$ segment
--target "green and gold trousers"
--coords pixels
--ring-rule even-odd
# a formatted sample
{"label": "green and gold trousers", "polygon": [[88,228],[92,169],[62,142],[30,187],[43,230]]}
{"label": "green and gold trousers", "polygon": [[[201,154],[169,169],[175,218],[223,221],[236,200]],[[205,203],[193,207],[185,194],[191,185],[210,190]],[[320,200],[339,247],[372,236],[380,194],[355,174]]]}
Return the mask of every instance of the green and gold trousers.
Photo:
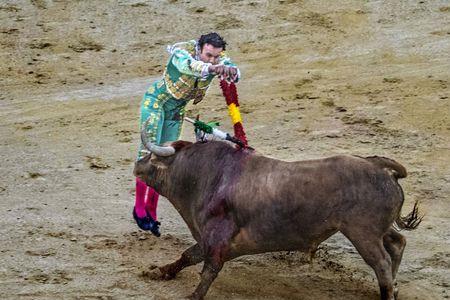
{"label": "green and gold trousers", "polygon": [[[158,145],[162,144],[169,141],[175,141],[179,139],[183,122],[185,107],[188,101],[180,99],[175,99],[167,90],[163,79],[153,83],[146,92],[143,97],[140,110],[140,127],[141,131],[145,122],[149,119],[146,129],[147,136],[150,141]],[[148,153],[144,151],[144,146],[141,141],[137,159],[140,159]]]}

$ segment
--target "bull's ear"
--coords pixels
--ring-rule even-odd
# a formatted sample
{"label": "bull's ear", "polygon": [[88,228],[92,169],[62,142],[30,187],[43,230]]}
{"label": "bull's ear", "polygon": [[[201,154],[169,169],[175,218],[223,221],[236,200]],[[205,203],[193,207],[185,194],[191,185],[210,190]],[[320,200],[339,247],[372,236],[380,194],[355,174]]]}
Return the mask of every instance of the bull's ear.
{"label": "bull's ear", "polygon": [[177,152],[185,147],[192,145],[194,143],[187,141],[180,140],[173,142],[169,145],[172,146],[174,149],[175,147],[176,152]]}

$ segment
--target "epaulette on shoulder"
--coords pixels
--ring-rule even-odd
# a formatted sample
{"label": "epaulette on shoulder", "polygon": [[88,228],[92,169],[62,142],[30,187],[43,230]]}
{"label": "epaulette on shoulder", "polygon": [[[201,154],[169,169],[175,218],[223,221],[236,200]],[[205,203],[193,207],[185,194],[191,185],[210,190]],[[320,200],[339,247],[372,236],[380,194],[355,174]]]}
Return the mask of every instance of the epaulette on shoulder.
{"label": "epaulette on shoulder", "polygon": [[192,56],[195,55],[196,51],[196,41],[194,40],[190,40],[192,41],[183,42],[179,42],[167,47],[167,51],[172,54],[177,50],[183,50],[187,52]]}
{"label": "epaulette on shoulder", "polygon": [[191,54],[191,55],[195,55],[196,51],[196,42],[195,40],[191,40],[191,41],[180,43],[179,44],[177,47],[178,48],[185,50]]}

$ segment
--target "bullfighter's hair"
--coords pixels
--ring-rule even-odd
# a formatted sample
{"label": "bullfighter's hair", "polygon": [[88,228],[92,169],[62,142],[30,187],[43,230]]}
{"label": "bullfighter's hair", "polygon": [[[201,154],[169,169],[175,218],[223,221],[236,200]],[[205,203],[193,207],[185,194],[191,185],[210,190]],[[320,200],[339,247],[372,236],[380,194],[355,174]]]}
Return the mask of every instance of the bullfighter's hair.
{"label": "bullfighter's hair", "polygon": [[212,32],[207,34],[201,35],[201,36],[198,41],[198,45],[200,49],[201,50],[202,50],[204,45],[206,44],[210,44],[215,47],[218,48],[222,48],[222,50],[226,50],[226,46],[227,44],[225,40],[217,33],[216,32]]}

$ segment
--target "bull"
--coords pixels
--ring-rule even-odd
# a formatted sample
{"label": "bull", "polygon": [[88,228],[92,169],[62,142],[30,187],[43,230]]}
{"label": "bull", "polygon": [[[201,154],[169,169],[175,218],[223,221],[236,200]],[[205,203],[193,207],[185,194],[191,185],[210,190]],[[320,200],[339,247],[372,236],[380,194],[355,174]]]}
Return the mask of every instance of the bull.
{"label": "bull", "polygon": [[393,160],[382,157],[335,156],[323,159],[287,162],[267,157],[248,149],[239,149],[227,142],[215,141],[204,143],[194,143],[183,141],[176,141],[167,146],[158,146],[148,142],[143,131],[141,135],[144,144],[151,153],[136,163],[133,173],[170,201],[183,218],[197,243],[184,251],[178,260],[153,270],[154,274],[163,279],[170,279],[186,267],[204,262],[200,281],[190,299],[203,299],[225,262],[243,255],[280,251],[300,251],[313,254],[320,243],[339,231],[350,240],[364,260],[375,272],[379,285],[381,299],[396,299],[395,280],[406,242],[396,228],[415,229],[421,220],[417,215],[417,206],[407,217],[401,217],[400,213],[404,199],[403,190],[396,180],[407,176],[406,168]]}

